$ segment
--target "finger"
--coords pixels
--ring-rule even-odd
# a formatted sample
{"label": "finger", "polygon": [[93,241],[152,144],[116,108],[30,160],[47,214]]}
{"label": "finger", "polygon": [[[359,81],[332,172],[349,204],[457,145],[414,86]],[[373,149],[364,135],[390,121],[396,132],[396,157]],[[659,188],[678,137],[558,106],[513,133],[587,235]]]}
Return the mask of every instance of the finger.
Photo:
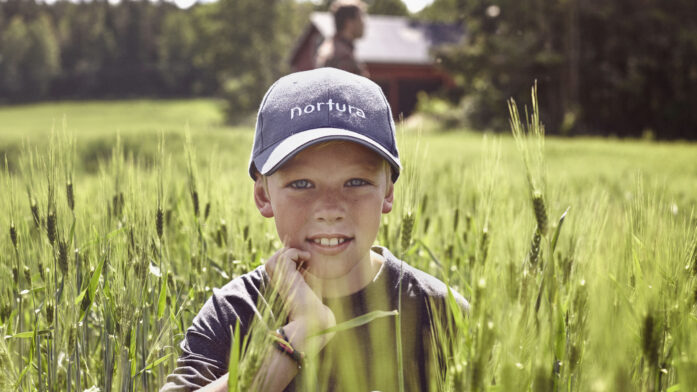
{"label": "finger", "polygon": [[303,262],[307,262],[309,260],[311,256],[310,252],[305,251],[294,248],[289,248],[285,253],[289,259],[298,265]]}
{"label": "finger", "polygon": [[273,278],[276,273],[278,261],[281,256],[287,249],[288,248],[284,247],[275,252],[266,262],[265,265],[265,269],[270,278],[274,279]]}
{"label": "finger", "polygon": [[309,252],[300,250],[296,248],[287,248],[285,247],[278,251],[267,261],[266,266],[267,272],[270,278],[272,286],[282,295],[289,299],[294,296],[294,292],[298,290],[304,291],[302,285],[306,285],[304,280],[305,266],[311,255]]}
{"label": "finger", "polygon": [[[306,251],[301,250],[292,246],[290,237],[287,235],[282,238],[282,242],[284,245],[284,249],[285,249],[292,254],[296,254],[300,257],[305,259],[309,259],[310,257],[310,253]],[[293,261],[297,261],[296,257]]]}
{"label": "finger", "polygon": [[296,279],[298,278],[298,264],[291,259],[286,257],[282,257],[279,261],[279,266],[283,272],[278,276],[289,284],[294,284]]}
{"label": "finger", "polygon": [[275,274],[277,259],[279,253],[278,251],[272,255],[264,264],[265,270],[268,276],[273,280],[273,278]]}
{"label": "finger", "polygon": [[281,254],[278,258],[275,267],[274,276],[275,274],[274,280],[280,285],[288,286],[288,287],[292,286],[297,278],[297,264],[293,261],[285,254]]}

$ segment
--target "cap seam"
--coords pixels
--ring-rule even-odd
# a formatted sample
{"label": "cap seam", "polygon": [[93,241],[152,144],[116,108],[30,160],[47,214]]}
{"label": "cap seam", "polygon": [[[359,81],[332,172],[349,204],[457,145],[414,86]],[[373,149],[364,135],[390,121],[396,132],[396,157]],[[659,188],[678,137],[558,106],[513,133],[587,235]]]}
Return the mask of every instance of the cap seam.
{"label": "cap seam", "polygon": [[[264,119],[262,115],[263,109],[269,97],[282,78],[272,84],[263,99],[260,106],[258,116],[258,122],[259,122],[258,126],[261,130],[263,127]],[[259,131],[260,143],[262,146],[264,142],[264,137],[262,133],[260,132]]]}
{"label": "cap seam", "polygon": [[395,147],[396,151],[396,139],[395,141],[396,124],[393,124],[393,119],[391,111],[391,107],[388,102],[384,93],[378,85],[379,92],[385,104],[387,109],[386,114],[388,127],[390,128],[390,136],[391,142]]}

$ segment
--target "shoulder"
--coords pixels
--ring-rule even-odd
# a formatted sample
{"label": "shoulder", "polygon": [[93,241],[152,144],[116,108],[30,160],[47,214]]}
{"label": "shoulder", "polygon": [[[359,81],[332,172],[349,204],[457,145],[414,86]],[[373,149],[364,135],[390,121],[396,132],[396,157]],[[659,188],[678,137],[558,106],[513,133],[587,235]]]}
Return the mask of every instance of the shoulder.
{"label": "shoulder", "polygon": [[317,48],[317,54],[322,55],[326,55],[334,51],[334,45],[333,40],[329,39],[326,39],[322,41],[322,42]]}
{"label": "shoulder", "polygon": [[214,288],[211,295],[195,317],[187,333],[187,338],[194,336],[201,337],[206,336],[209,340],[213,337],[230,339],[230,330],[238,321],[242,332],[246,331],[248,325],[257,313],[256,304],[266,285],[267,279],[264,269],[260,267],[233,279],[221,288]]}
{"label": "shoulder", "polygon": [[257,302],[269,280],[261,267],[235,278],[220,288],[215,288],[188,328],[180,345],[181,354],[177,362],[177,368],[167,377],[167,383],[161,390],[190,390],[197,389],[209,383],[222,376],[227,370],[230,343],[232,339],[232,332],[235,325],[239,321],[241,336],[245,335],[253,319],[258,313],[256,306]]}
{"label": "shoulder", "polygon": [[[382,247],[374,248],[385,257],[385,272],[391,275],[388,279],[396,284],[402,283],[402,290],[406,292],[409,296],[418,296],[433,300],[437,302],[445,301],[448,296],[449,287],[444,282],[428,273],[412,266],[405,262],[397,258],[388,250]],[[464,311],[469,311],[470,306],[467,300],[459,293],[454,289],[450,287],[450,291],[458,304]]]}
{"label": "shoulder", "polygon": [[257,300],[261,296],[268,281],[263,265],[253,270],[235,278],[220,288],[214,288],[211,296],[203,307],[202,312],[206,311],[214,311],[214,313],[225,316],[232,315],[243,318],[250,312],[255,313]]}
{"label": "shoulder", "polygon": [[248,272],[233,279],[219,289],[213,289],[215,295],[238,295],[244,293],[256,293],[268,283],[268,277],[262,264],[253,270]]}

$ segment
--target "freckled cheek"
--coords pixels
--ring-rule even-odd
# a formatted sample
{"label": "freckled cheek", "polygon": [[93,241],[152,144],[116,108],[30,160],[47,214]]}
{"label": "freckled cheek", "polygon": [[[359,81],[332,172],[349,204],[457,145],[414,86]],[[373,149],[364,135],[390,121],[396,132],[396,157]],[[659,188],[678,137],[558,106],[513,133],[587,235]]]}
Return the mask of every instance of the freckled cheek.
{"label": "freckled cheek", "polygon": [[275,221],[278,233],[282,241],[289,240],[292,242],[288,245],[295,247],[300,247],[304,242],[303,233],[303,229],[308,217],[307,204],[299,203],[295,200],[279,199],[274,211]]}
{"label": "freckled cheek", "polygon": [[377,230],[381,220],[382,210],[382,199],[375,198],[354,204],[353,210],[357,220],[359,222],[367,228],[369,228]]}

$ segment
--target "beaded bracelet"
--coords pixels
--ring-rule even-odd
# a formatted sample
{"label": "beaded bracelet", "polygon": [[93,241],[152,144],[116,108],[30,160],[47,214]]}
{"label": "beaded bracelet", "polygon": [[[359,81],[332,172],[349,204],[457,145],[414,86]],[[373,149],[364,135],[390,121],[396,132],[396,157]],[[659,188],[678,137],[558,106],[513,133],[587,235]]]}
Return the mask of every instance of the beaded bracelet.
{"label": "beaded bracelet", "polygon": [[280,351],[287,355],[297,363],[298,368],[302,368],[302,364],[304,359],[304,353],[300,352],[295,349],[290,342],[285,332],[282,327],[281,327],[271,334],[274,339],[274,346]]}

